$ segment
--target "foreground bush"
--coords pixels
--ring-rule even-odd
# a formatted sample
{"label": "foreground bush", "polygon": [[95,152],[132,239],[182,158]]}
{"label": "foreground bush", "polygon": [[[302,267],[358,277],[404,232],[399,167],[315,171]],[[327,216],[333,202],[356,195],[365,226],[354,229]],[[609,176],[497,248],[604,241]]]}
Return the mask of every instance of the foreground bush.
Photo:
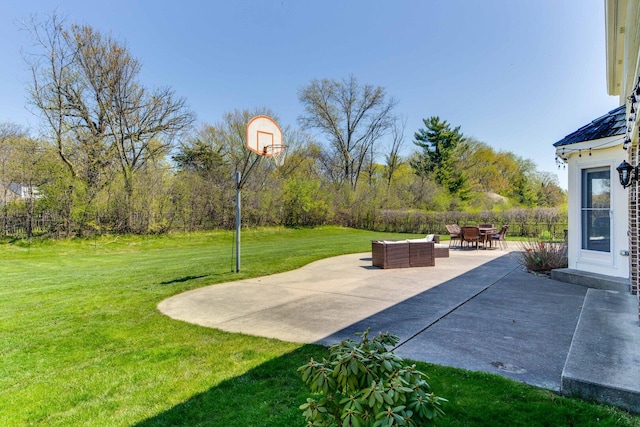
{"label": "foreground bush", "polygon": [[538,241],[529,241],[520,243],[522,253],[518,261],[529,271],[536,272],[548,272],[554,269],[568,267],[567,244],[561,243]]}
{"label": "foreground bush", "polygon": [[436,418],[444,414],[440,406],[446,399],[437,396],[431,391],[425,374],[417,370],[415,365],[404,366],[401,358],[388,348],[393,348],[400,340],[397,336],[389,334],[379,334],[372,339],[368,338],[369,330],[356,335],[361,336],[360,343],[349,339],[340,342],[329,348],[329,358],[320,363],[312,359],[298,369],[304,381],[316,396],[308,398],[306,403],[300,406],[308,426],[426,426],[433,425]]}

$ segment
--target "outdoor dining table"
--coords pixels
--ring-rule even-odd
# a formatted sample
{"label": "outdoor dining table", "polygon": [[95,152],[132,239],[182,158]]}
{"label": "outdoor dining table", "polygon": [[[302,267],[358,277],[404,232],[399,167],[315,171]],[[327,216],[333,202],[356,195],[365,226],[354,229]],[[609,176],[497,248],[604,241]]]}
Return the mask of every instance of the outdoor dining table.
{"label": "outdoor dining table", "polygon": [[489,242],[489,246],[492,246],[492,236],[498,233],[498,229],[493,227],[479,227],[479,230],[481,238],[480,240],[483,242],[483,246],[486,250],[487,245],[487,241]]}

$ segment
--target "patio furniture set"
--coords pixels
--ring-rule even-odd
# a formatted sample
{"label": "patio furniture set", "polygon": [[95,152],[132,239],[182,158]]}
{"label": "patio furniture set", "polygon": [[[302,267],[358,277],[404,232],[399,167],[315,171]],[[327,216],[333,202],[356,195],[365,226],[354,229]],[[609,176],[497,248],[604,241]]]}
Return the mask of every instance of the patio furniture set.
{"label": "patio furniture set", "polygon": [[424,267],[435,266],[435,258],[449,257],[449,249],[456,241],[460,242],[461,249],[466,242],[467,247],[475,246],[476,250],[481,243],[484,248],[493,247],[493,241],[502,248],[506,248],[506,236],[509,226],[505,225],[499,230],[492,224],[481,224],[477,226],[471,226],[445,225],[451,237],[449,245],[441,244],[438,235],[429,235],[422,239],[395,240],[391,241],[379,240],[372,241],[372,266],[385,269],[390,268]]}
{"label": "patio furniture set", "polygon": [[494,242],[502,249],[507,249],[506,235],[510,225],[503,225],[499,230],[492,224],[480,224],[477,226],[466,226],[460,227],[456,224],[447,224],[446,227],[450,235],[450,246],[454,244],[457,240],[462,248],[466,242],[467,248],[473,244],[477,250],[481,243],[484,248],[493,247]]}

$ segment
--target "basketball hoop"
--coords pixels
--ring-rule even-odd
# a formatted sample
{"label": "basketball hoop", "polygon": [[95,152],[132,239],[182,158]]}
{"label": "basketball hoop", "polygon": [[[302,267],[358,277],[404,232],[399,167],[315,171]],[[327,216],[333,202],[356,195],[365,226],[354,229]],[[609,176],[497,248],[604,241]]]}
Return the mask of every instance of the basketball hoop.
{"label": "basketball hoop", "polygon": [[240,171],[236,171],[236,229],[235,238],[236,260],[236,272],[240,272],[240,243],[241,221],[241,201],[240,192],[249,174],[262,158],[267,157],[271,158],[276,167],[280,167],[284,163],[286,151],[286,146],[282,144],[282,131],[276,122],[271,118],[267,116],[255,116],[247,123],[246,144],[247,148],[257,155],[253,162],[242,177]]}
{"label": "basketball hoop", "polygon": [[287,146],[282,144],[277,145],[265,145],[263,149],[263,156],[268,157],[272,160],[276,167],[281,167],[284,163],[286,158]]}

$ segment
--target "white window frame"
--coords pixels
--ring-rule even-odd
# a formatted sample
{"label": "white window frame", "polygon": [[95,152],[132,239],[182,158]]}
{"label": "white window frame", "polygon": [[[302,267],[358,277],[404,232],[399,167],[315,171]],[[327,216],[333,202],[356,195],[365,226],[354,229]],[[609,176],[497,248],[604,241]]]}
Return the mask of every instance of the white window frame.
{"label": "white window frame", "polygon": [[[598,252],[608,253],[612,253],[613,215],[611,179],[612,175],[610,166],[603,166],[605,167],[581,168],[580,214],[581,233],[580,231],[581,249]],[[602,173],[600,172],[607,172],[608,176],[609,186],[608,190],[609,196],[609,204],[605,207],[590,207],[586,206],[586,200],[591,198],[585,193],[589,187],[587,183],[590,174]],[[585,218],[591,213],[597,212],[606,213],[608,233],[606,237],[607,247],[600,249],[596,248],[598,241],[589,242],[592,236],[588,233],[593,230],[594,225],[585,223]],[[591,242],[591,247],[587,247]]]}

